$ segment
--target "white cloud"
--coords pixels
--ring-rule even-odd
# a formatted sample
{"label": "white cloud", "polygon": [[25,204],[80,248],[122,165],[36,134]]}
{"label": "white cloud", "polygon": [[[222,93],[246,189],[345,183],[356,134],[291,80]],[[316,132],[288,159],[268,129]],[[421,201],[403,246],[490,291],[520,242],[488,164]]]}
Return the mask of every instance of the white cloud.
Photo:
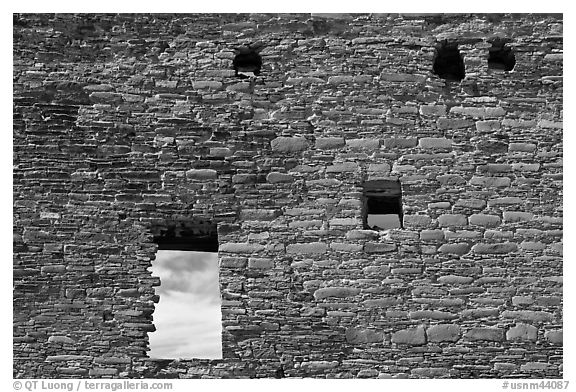
{"label": "white cloud", "polygon": [[218,266],[217,255],[213,253],[173,251],[159,251],[151,269],[154,276],[160,276],[161,286],[156,288],[156,292],[160,297],[160,301],[157,305],[153,315],[156,332],[149,334],[151,350],[149,354],[154,358],[221,358],[221,303],[218,282]]}

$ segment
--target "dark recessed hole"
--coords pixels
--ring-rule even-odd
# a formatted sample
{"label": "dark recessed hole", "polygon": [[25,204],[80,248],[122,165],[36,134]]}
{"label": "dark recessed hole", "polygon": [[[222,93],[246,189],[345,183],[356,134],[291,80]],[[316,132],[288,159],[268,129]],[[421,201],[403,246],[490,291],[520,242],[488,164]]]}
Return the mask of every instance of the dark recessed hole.
{"label": "dark recessed hole", "polygon": [[262,63],[262,59],[259,53],[263,46],[260,42],[246,46],[238,47],[234,49],[236,55],[233,61],[233,67],[235,71],[235,76],[242,78],[247,78],[257,76],[260,74]]}
{"label": "dark recessed hole", "polygon": [[492,70],[503,71],[512,71],[516,63],[515,56],[511,48],[507,47],[505,42],[502,40],[496,40],[492,42],[492,46],[489,50],[488,63],[488,68]]}
{"label": "dark recessed hole", "polygon": [[363,185],[363,194],[364,198],[363,203],[364,208],[363,215],[363,219],[364,227],[368,229],[380,230],[396,228],[403,228],[402,195],[400,182],[392,180],[375,180],[373,181],[366,181]]}
{"label": "dark recessed hole", "polygon": [[192,251],[217,252],[218,248],[218,240],[216,224],[207,221],[197,220],[191,220],[191,221],[175,223],[168,223],[161,226],[157,226],[153,228],[154,241],[158,244],[160,250],[173,250]]}
{"label": "dark recessed hole", "polygon": [[465,76],[465,68],[462,55],[459,52],[457,43],[444,41],[436,47],[433,65],[433,72],[441,78],[450,81],[461,81]]}

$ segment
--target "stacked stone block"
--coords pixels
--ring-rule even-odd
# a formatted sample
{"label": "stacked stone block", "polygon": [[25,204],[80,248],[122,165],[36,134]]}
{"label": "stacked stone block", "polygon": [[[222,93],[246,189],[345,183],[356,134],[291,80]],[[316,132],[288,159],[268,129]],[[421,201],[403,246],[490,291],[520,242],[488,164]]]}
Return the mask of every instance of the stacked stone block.
{"label": "stacked stone block", "polygon": [[[14,22],[14,372],[16,377],[356,377],[381,378],[562,377],[562,18],[554,15],[342,15],[337,18],[314,15],[16,15]],[[158,249],[151,234],[154,227],[195,218],[218,224],[220,283],[222,299],[223,360],[149,359],[147,353],[159,280],[148,271]],[[377,179],[401,180],[404,228],[380,231],[363,228],[362,182]],[[457,40],[467,70],[461,83],[447,82],[431,73],[435,43],[444,39]],[[232,47],[257,41],[264,41],[262,75],[247,81],[234,77]],[[509,38],[517,59],[513,73],[488,71],[488,40],[495,34]]]}

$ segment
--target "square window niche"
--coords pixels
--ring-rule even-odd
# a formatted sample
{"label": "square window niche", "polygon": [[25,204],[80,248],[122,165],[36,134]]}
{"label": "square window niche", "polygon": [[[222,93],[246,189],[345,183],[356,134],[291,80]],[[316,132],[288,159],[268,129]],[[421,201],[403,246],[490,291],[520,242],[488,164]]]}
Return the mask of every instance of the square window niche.
{"label": "square window niche", "polygon": [[222,359],[222,328],[221,299],[219,285],[218,250],[218,240],[216,226],[208,222],[196,222],[163,225],[154,230],[154,240],[158,245],[158,250],[150,268],[152,275],[160,278],[160,286],[156,287],[156,293],[160,298],[152,315],[156,331],[149,334],[150,350],[149,354],[150,358],[169,359]]}
{"label": "square window niche", "polygon": [[363,224],[365,229],[380,230],[385,230],[397,228],[403,228],[402,193],[400,181],[396,180],[373,180],[363,182]]}

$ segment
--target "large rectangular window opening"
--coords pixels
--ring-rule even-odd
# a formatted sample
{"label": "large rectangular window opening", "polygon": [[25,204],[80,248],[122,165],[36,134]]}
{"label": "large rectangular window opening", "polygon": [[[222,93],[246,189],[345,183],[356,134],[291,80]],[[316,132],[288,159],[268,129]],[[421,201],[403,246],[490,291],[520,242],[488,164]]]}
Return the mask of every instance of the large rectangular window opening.
{"label": "large rectangular window opening", "polygon": [[152,275],[160,278],[160,286],[156,287],[156,293],[160,298],[153,315],[156,331],[149,334],[150,351],[148,355],[152,358],[173,359],[222,359],[222,346],[221,299],[219,287],[218,248],[218,240],[215,225],[195,222],[157,228],[153,236],[159,248],[151,268]]}
{"label": "large rectangular window opening", "polygon": [[401,186],[400,181],[389,180],[374,180],[364,182],[363,187],[363,218],[364,228],[375,230],[384,230],[396,228],[403,228],[402,195]]}

